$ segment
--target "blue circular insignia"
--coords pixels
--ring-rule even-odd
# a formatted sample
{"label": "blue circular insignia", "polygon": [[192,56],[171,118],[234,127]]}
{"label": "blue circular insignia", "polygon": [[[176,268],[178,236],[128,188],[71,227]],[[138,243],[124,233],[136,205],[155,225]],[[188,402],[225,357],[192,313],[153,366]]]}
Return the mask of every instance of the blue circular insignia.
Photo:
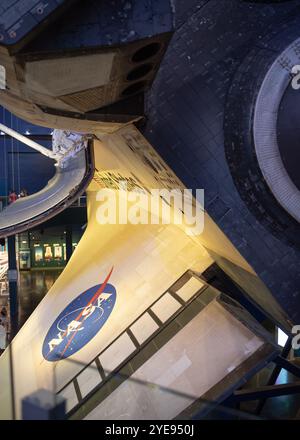
{"label": "blue circular insignia", "polygon": [[44,341],[42,351],[43,356],[47,361],[54,362],[67,358],[75,353],[85,346],[99,331],[103,326],[109,317],[114,307],[116,299],[116,290],[112,284],[104,283],[92,287],[75,298],[60,314],[49,329]]}

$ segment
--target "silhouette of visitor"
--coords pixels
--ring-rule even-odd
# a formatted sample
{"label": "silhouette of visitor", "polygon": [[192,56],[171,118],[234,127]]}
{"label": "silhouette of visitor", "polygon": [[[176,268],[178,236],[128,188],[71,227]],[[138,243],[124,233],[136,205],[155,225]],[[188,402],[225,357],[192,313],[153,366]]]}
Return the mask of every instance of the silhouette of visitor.
{"label": "silhouette of visitor", "polygon": [[21,188],[20,194],[18,196],[19,198],[23,198],[28,196],[28,192],[24,187],[22,190]]}
{"label": "silhouette of visitor", "polygon": [[16,192],[14,190],[10,190],[12,191],[9,191],[8,202],[10,204],[14,203],[17,199],[18,198]]}

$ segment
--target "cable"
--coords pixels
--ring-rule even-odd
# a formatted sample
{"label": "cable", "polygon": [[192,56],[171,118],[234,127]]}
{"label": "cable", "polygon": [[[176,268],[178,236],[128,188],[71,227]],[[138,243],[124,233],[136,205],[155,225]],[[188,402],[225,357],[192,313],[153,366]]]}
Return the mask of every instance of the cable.
{"label": "cable", "polygon": [[[20,143],[18,140],[17,145],[17,167],[18,175],[18,192],[20,195],[21,190],[21,186],[20,169]],[[19,120],[20,119],[16,118],[17,124],[17,130],[19,133]]]}
{"label": "cable", "polygon": [[[12,188],[14,192],[15,190],[15,178],[14,161],[14,139],[15,138],[11,137],[11,152],[12,160],[11,158],[12,166]],[[12,113],[10,113],[10,126],[11,130],[13,128],[13,124]]]}
{"label": "cable", "polygon": [[[4,135],[4,169],[5,187],[5,195],[7,198],[9,189],[8,188],[8,161],[7,152],[8,154],[7,147],[6,138]],[[4,108],[5,107],[2,107],[3,113],[3,121],[5,125],[6,116],[6,112]]]}

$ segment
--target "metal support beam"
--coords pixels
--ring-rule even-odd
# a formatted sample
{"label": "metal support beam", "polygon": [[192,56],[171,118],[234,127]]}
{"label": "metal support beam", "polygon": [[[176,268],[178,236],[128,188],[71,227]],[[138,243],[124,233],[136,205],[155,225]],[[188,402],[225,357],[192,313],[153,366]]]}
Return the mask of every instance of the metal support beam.
{"label": "metal support beam", "polygon": [[[22,135],[28,139],[35,140],[39,140],[50,141],[52,140],[52,136],[49,134],[24,134]],[[0,138],[6,139],[10,139],[11,137],[11,136],[6,134],[2,134]]]}
{"label": "metal support beam", "polygon": [[[281,365],[276,365],[268,381],[267,386],[271,386],[275,384],[282,369]],[[287,341],[282,351],[281,356],[283,359],[287,358],[290,352],[292,345],[292,337],[290,336]],[[258,404],[256,410],[255,409],[255,414],[259,415],[261,412],[265,404],[267,398],[263,398]]]}
{"label": "metal support beam", "polygon": [[292,374],[297,377],[300,378],[300,367],[285,359],[281,356],[278,356],[274,361],[278,366],[284,369]]}
{"label": "metal support beam", "polygon": [[72,255],[73,251],[73,234],[72,225],[67,225],[66,228],[66,261],[68,262],[70,259]]}
{"label": "metal support beam", "polygon": [[279,385],[266,386],[255,388],[239,390],[234,393],[232,397],[232,401],[237,402],[248,401],[262,399],[266,400],[266,399],[285,395],[300,394],[300,382],[296,383]]}
{"label": "metal support beam", "polygon": [[39,152],[44,155],[54,160],[58,160],[58,156],[52,152],[52,151],[37,143],[25,136],[20,134],[14,130],[0,123],[0,130],[3,132],[16,139]]}
{"label": "metal support beam", "polygon": [[18,275],[16,255],[16,240],[15,236],[11,236],[7,238],[8,246],[8,271],[9,291],[10,313],[11,330],[10,339],[14,337],[18,331],[19,318],[18,313]]}

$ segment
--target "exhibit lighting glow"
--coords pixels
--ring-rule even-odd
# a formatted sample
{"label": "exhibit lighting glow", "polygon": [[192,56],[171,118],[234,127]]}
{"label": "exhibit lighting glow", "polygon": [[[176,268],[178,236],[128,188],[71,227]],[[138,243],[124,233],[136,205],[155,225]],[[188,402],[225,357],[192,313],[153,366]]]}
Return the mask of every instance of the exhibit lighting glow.
{"label": "exhibit lighting glow", "polygon": [[284,347],[288,339],[288,337],[282,330],[278,328],[277,341],[278,345],[282,347]]}

